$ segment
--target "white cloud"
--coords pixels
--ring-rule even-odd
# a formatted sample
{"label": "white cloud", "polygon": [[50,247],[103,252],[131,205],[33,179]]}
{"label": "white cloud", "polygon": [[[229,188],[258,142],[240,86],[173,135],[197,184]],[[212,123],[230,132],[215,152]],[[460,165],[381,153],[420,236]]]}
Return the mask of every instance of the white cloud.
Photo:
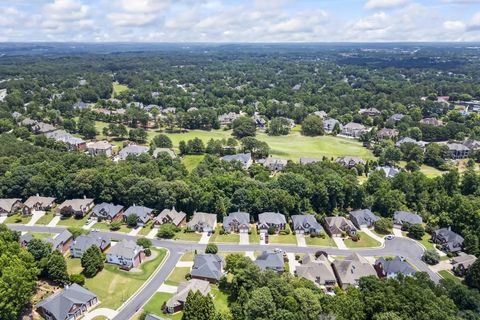
{"label": "white cloud", "polygon": [[447,30],[456,31],[462,31],[465,29],[466,25],[461,21],[456,21],[448,20],[443,23],[443,27]]}
{"label": "white cloud", "polygon": [[366,10],[367,9],[382,9],[398,7],[402,6],[408,3],[408,0],[369,0],[365,5]]}
{"label": "white cloud", "polygon": [[87,17],[89,12],[89,6],[83,4],[79,1],[71,0],[54,0],[53,2],[48,4],[44,6],[43,12],[45,17],[49,20],[64,21],[72,21],[79,20],[83,19]]}

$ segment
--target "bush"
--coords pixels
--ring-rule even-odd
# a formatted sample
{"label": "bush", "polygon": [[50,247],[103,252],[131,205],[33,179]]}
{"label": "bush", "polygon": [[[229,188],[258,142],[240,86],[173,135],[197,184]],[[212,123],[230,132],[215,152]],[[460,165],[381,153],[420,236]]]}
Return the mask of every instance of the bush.
{"label": "bush", "polygon": [[192,278],[190,273],[187,273],[185,276],[185,278],[187,281],[191,279]]}
{"label": "bush", "polygon": [[300,255],[299,254],[295,254],[295,260],[298,260],[296,261],[300,260]]}
{"label": "bush", "polygon": [[150,248],[152,244],[152,243],[149,239],[145,238],[139,238],[136,243],[137,243],[137,245],[141,246],[145,249]]}
{"label": "bush", "polygon": [[167,224],[162,224],[159,228],[157,235],[158,238],[170,239],[174,237],[176,232],[178,228],[174,227],[176,226],[170,223],[165,223]]}
{"label": "bush", "polygon": [[138,216],[135,214],[133,214],[128,216],[126,222],[127,220],[127,225],[130,227],[136,227],[137,225],[138,220]]}
{"label": "bush", "polygon": [[434,250],[427,250],[422,257],[422,260],[426,263],[430,265],[435,265],[439,263],[440,259],[440,257],[438,253]]}
{"label": "bush", "polygon": [[145,247],[144,252],[147,257],[151,256],[151,249],[150,248],[146,248]]}
{"label": "bush", "polygon": [[421,240],[425,233],[425,230],[422,225],[418,224],[412,224],[414,225],[410,225],[408,229],[408,236],[414,239]]}
{"label": "bush", "polygon": [[388,234],[390,233],[392,228],[393,228],[393,222],[389,219],[385,218],[381,218],[381,219],[375,222],[374,226],[374,230],[379,233],[382,234]]}
{"label": "bush", "polygon": [[275,230],[274,227],[269,227],[268,230],[268,234],[270,235],[274,235],[275,234]]}
{"label": "bush", "polygon": [[109,229],[112,231],[115,231],[120,230],[121,226],[121,222],[117,221],[113,221],[110,225]]}
{"label": "bush", "polygon": [[205,250],[205,253],[210,254],[216,254],[218,251],[218,249],[217,245],[213,244],[208,244]]}
{"label": "bush", "polygon": [[83,286],[85,283],[85,276],[81,274],[72,274],[70,277],[70,281],[71,283],[75,283]]}

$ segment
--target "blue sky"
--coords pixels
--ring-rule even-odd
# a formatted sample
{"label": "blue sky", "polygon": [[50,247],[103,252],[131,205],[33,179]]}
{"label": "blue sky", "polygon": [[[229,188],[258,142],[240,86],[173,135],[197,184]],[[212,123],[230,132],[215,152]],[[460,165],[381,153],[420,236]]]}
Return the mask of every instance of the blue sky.
{"label": "blue sky", "polygon": [[480,0],[250,0],[0,0],[0,41],[79,41],[108,42],[127,41],[150,42],[305,42],[347,41],[362,42],[397,41],[480,41]]}

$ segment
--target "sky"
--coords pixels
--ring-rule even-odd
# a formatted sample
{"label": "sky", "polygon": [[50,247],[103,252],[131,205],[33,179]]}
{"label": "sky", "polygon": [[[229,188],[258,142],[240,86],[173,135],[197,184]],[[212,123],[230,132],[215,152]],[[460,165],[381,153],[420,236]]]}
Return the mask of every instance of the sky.
{"label": "sky", "polygon": [[0,42],[50,41],[67,42],[73,41],[78,42],[336,42],[449,41],[480,41],[480,0],[196,0],[0,0]]}

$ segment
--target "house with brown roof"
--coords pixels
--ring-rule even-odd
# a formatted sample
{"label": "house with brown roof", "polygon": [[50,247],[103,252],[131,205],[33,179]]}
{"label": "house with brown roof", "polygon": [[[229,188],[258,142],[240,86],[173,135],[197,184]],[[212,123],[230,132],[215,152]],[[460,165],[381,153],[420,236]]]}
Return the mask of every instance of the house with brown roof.
{"label": "house with brown roof", "polygon": [[368,276],[377,276],[377,272],[367,259],[357,253],[353,253],[345,258],[344,260],[336,260],[332,263],[332,267],[337,279],[339,285],[342,289],[346,289],[350,286],[358,286],[360,278]]}
{"label": "house with brown roof", "polygon": [[204,296],[210,295],[210,282],[198,279],[191,279],[181,283],[177,288],[176,292],[170,299],[166,301],[163,307],[164,311],[171,314],[178,312],[182,310],[185,304],[188,295],[190,291],[194,292],[200,292]]}
{"label": "house with brown roof", "polygon": [[21,199],[17,198],[3,198],[5,199],[0,199],[0,216],[2,215],[6,215],[11,214],[20,210],[23,206]]}
{"label": "house with brown roof", "polygon": [[94,205],[94,200],[89,198],[85,198],[77,199],[66,200],[55,209],[56,215],[72,216],[73,215],[77,216],[82,217],[92,209]]}
{"label": "house with brown roof", "polygon": [[295,272],[295,276],[302,277],[313,282],[318,286],[326,291],[331,291],[335,288],[337,281],[329,260],[325,255],[321,255],[317,258],[312,254],[307,254],[301,259],[301,264],[297,266]]}
{"label": "house with brown roof", "polygon": [[87,147],[88,153],[92,156],[104,156],[111,157],[113,153],[113,145],[111,144],[107,141],[96,141],[98,142],[93,142],[87,143]]}
{"label": "house with brown roof", "polygon": [[335,236],[340,237],[344,235],[352,236],[356,235],[357,230],[351,221],[341,216],[332,216],[325,218],[325,229],[331,236]]}
{"label": "house with brown roof", "polygon": [[342,131],[341,130],[342,135],[350,137],[357,138],[364,133],[368,131],[366,127],[363,125],[358,123],[352,122],[350,122],[343,126]]}
{"label": "house with brown roof", "polygon": [[168,223],[170,223],[176,226],[177,227],[182,227],[186,225],[186,215],[187,214],[182,211],[177,211],[174,206],[172,209],[165,209],[161,211],[159,215],[154,218],[154,224],[156,225],[160,225]]}
{"label": "house with brown roof", "polygon": [[370,108],[362,109],[360,109],[359,113],[362,115],[370,117],[374,117],[380,115],[381,113],[377,108],[371,107]]}
{"label": "house with brown roof", "polygon": [[32,214],[34,210],[35,211],[47,211],[54,207],[55,205],[55,200],[57,200],[53,197],[47,197],[39,196],[38,194],[35,196],[31,196],[24,202],[23,213],[26,214]]}
{"label": "house with brown roof", "polygon": [[443,125],[443,121],[435,118],[425,118],[418,121],[422,124],[435,126],[439,126]]}
{"label": "house with brown roof", "polygon": [[473,255],[471,255],[463,253],[459,253],[459,255],[455,257],[452,258],[452,271],[458,276],[464,276],[469,267],[478,259]]}
{"label": "house with brown roof", "polygon": [[390,139],[394,139],[398,137],[399,133],[399,131],[395,129],[385,128],[383,128],[377,132],[377,138],[380,140]]}

